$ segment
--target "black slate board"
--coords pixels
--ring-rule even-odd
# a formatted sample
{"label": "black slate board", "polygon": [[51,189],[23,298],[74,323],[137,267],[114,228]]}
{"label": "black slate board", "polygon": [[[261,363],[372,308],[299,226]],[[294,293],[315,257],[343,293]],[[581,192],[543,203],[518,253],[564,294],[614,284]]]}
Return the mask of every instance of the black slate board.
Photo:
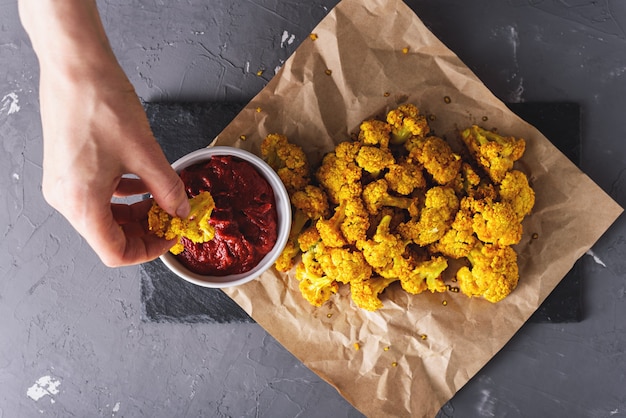
{"label": "black slate board", "polygon": [[[159,259],[141,266],[142,286],[141,296],[146,320],[160,322],[199,323],[240,323],[253,321],[242,308],[220,290],[200,287],[186,282],[169,271]],[[188,153],[208,145],[244,107],[245,103],[145,103],[144,107],[154,134],[169,161],[174,161]],[[509,105],[511,110],[536,127],[575,163],[579,163],[581,150],[580,107],[573,103],[518,103]],[[578,262],[530,319],[531,322],[576,322],[582,319],[581,301],[582,287]]]}

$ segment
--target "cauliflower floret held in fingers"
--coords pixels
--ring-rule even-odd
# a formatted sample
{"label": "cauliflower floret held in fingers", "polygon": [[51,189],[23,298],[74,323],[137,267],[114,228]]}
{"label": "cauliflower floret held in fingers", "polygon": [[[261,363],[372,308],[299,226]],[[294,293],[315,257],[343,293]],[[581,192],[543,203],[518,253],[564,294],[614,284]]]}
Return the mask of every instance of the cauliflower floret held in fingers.
{"label": "cauliflower floret held in fingers", "polygon": [[214,228],[210,225],[209,221],[212,212],[215,207],[215,203],[211,194],[205,191],[191,198],[189,202],[191,209],[187,218],[173,217],[166,213],[155,201],[148,213],[148,228],[158,236],[163,237],[168,240],[177,239],[177,243],[169,251],[175,255],[179,254],[185,249],[180,239],[184,237],[195,243],[202,243],[207,242],[213,239],[215,234]]}
{"label": "cauliflower floret held in fingers", "polygon": [[471,264],[471,268],[465,266],[460,268],[456,275],[460,291],[469,297],[482,297],[487,300],[494,303],[501,301],[515,289],[518,283],[519,275],[516,252],[509,246],[502,246],[478,243],[468,254],[468,258]]}

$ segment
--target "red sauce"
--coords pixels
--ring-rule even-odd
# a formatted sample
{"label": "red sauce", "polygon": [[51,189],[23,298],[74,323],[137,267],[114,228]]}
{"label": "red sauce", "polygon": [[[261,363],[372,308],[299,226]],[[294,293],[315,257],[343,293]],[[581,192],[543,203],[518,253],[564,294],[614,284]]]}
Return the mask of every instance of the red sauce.
{"label": "red sauce", "polygon": [[182,170],[180,176],[186,187],[187,194],[192,197],[203,191],[209,191],[214,198],[215,206],[209,223],[215,228],[215,238],[209,242],[197,244],[183,238],[185,250],[177,256],[178,260],[190,270],[198,274],[220,276],[247,272],[256,266],[260,261],[273,247],[277,239],[277,213],[274,194],[271,186],[252,164],[235,157],[227,156],[213,156],[209,161],[193,165]]}

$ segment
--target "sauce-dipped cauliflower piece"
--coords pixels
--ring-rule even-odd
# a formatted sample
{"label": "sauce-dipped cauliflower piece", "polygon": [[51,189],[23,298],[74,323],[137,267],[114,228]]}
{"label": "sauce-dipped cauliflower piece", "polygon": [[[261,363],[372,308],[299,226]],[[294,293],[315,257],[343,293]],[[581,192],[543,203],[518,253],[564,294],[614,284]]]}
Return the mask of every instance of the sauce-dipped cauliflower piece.
{"label": "sauce-dipped cauliflower piece", "polygon": [[184,250],[184,246],[180,240],[184,237],[195,243],[202,243],[212,240],[215,234],[214,228],[208,223],[212,212],[215,207],[215,203],[210,193],[205,191],[195,196],[189,200],[191,209],[189,215],[186,219],[171,216],[166,212],[154,201],[148,213],[148,228],[158,236],[163,237],[168,240],[177,239],[177,243],[169,251],[175,255],[179,254]]}

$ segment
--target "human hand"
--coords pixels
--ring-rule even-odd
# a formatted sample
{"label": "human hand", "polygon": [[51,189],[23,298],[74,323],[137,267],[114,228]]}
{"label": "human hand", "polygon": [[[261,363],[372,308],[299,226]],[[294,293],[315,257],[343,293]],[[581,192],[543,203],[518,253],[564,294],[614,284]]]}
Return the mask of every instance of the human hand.
{"label": "human hand", "polygon": [[[189,209],[182,182],[167,161],[153,137],[143,109],[129,82],[121,71],[116,75],[110,75],[95,82],[83,80],[62,81],[43,73],[40,87],[42,118],[44,133],[44,174],[42,186],[45,199],[67,218],[74,227],[89,243],[106,265],[113,266],[139,263],[155,258],[170,248],[173,242],[164,241],[147,230],[146,217],[151,201],[128,205],[110,202],[113,196],[128,196],[150,192],[158,203],[170,214],[185,217]],[[128,173],[137,175],[139,179],[122,177]]]}
{"label": "human hand", "polygon": [[[108,46],[94,3],[85,1],[47,2],[22,0],[20,4],[22,19],[32,39],[41,66],[40,101],[44,146],[43,177],[42,186],[45,199],[63,215],[88,242],[106,265],[117,266],[141,263],[155,258],[169,249],[175,243],[158,237],[147,230],[147,212],[152,203],[148,200],[130,205],[112,202],[112,197],[136,195],[150,192],[161,207],[173,216],[186,217],[189,211],[189,203],[181,180],[169,164],[153,136],[142,106],[132,86]],[[134,174],[137,178],[128,178],[127,174]]]}

